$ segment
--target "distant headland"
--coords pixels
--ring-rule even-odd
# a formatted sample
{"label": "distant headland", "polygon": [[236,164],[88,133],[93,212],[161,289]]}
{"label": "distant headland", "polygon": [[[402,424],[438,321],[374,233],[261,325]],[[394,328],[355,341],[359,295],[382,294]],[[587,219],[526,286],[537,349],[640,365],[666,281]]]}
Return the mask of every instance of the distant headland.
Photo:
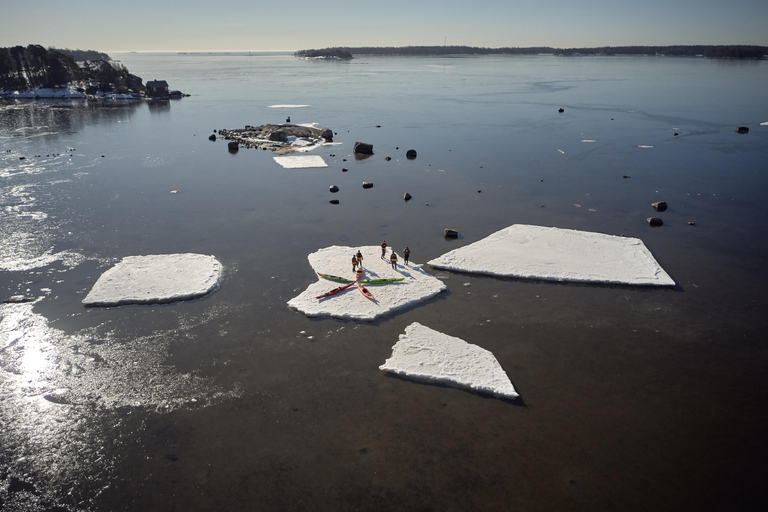
{"label": "distant headland", "polygon": [[294,55],[301,58],[320,59],[336,59],[345,60],[352,59],[356,55],[405,56],[481,55],[538,55],[545,54],[563,56],[588,56],[647,55],[742,59],[765,59],[768,55],[768,47],[752,45],[675,45],[671,46],[613,46],[586,48],[570,48],[534,47],[519,48],[513,47],[491,48],[464,46],[416,46],[394,47],[336,47],[321,49],[310,49],[297,51]]}
{"label": "distant headland", "polygon": [[130,73],[126,67],[110,58],[108,54],[92,50],[79,50],[48,48],[33,44],[25,47],[21,46],[0,48],[0,97],[8,97],[20,99],[47,98],[79,98],[92,97],[133,99],[138,98],[161,99],[179,98],[185,95],[178,91],[171,91],[164,80],[151,81],[144,85],[140,77]]}

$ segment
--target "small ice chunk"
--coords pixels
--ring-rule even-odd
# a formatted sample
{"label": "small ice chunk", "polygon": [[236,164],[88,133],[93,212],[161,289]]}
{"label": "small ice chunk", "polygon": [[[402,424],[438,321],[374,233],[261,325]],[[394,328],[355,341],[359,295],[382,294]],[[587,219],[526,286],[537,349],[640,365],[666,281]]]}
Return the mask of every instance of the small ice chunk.
{"label": "small ice chunk", "polygon": [[414,379],[440,383],[492,394],[498,397],[515,399],[519,396],[509,378],[493,354],[489,351],[460,339],[439,332],[418,323],[413,323],[405,328],[405,333],[399,336],[399,340],[393,347],[392,355],[379,369]]}
{"label": "small ice chunk", "polygon": [[217,286],[221,275],[221,265],[213,256],[185,253],[179,254],[136,256],[127,256],[100,277],[82,303],[86,306],[111,306],[125,304],[163,303],[197,298],[205,295]]}
{"label": "small ice chunk", "polygon": [[496,232],[477,242],[449,252],[429,262],[434,267],[457,271],[523,278],[563,281],[614,283],[618,284],[674,286],[674,282],[660,266],[640,239],[567,229],[516,224]]}
{"label": "small ice chunk", "polygon": [[290,155],[288,156],[278,156],[274,157],[275,162],[276,162],[284,168],[290,168],[294,169],[299,168],[323,168],[328,166],[321,156],[315,155]]}

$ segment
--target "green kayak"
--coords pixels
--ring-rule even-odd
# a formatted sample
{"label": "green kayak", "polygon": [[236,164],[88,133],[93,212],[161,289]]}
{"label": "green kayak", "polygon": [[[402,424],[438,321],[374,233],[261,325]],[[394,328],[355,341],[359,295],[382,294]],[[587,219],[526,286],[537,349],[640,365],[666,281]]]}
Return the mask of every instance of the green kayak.
{"label": "green kayak", "polygon": [[[380,285],[394,283],[403,281],[406,278],[379,278],[381,279],[364,280],[358,281],[362,284],[369,285]],[[321,273],[318,272],[318,275],[323,278],[333,281],[344,283],[351,283],[355,280],[347,279],[342,277]]]}

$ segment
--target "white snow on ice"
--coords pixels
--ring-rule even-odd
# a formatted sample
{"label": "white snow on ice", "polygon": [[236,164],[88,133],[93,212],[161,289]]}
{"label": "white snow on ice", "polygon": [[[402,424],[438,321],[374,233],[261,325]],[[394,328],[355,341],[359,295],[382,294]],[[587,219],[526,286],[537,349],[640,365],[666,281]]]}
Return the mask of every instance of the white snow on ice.
{"label": "white snow on ice", "polygon": [[762,126],[768,126],[768,122],[763,122],[759,124]]}
{"label": "white snow on ice", "polygon": [[295,104],[277,104],[275,105],[271,105],[267,107],[269,108],[303,108],[308,107],[311,105]]}
{"label": "white snow on ice", "polygon": [[82,303],[87,306],[108,306],[128,304],[163,303],[196,298],[206,295],[217,286],[221,275],[221,265],[213,256],[185,253],[179,254],[136,256],[127,256],[100,277]]}
{"label": "white snow on ice", "polygon": [[487,393],[492,393],[494,396],[515,399],[519,396],[509,378],[492,353],[476,345],[470,344],[461,339],[444,334],[417,323],[407,326],[404,333],[399,336],[399,340],[393,347],[392,355],[379,369],[418,380],[440,383]]}
{"label": "white snow on ice", "polygon": [[360,250],[363,256],[363,266],[365,270],[362,280],[386,278],[405,278],[402,282],[379,285],[365,285],[375,298],[375,302],[370,301],[359,291],[355,285],[338,294],[319,300],[316,297],[345,284],[318,277],[318,281],[309,285],[307,289],[299,295],[288,301],[288,306],[301,312],[310,317],[327,316],[335,318],[354,319],[370,321],[395,310],[401,309],[428,299],[446,289],[443,283],[423,270],[421,265],[410,262],[408,266],[402,265],[402,255],[398,254],[397,269],[392,269],[390,261],[391,248],[387,250],[386,259],[381,259],[381,249],[377,246],[348,247],[344,246],[332,246],[316,251],[308,256],[310,266],[316,272],[353,279],[351,260],[353,254]]}
{"label": "white snow on ice", "polygon": [[560,281],[592,282],[645,285],[674,286],[674,282],[660,266],[640,239],[567,229],[516,224],[492,234],[482,240],[450,252],[430,261],[429,265],[445,269],[502,276]]}
{"label": "white snow on ice", "polygon": [[296,169],[301,168],[323,168],[328,166],[321,156],[315,155],[290,155],[286,156],[275,156],[274,160],[284,168]]}

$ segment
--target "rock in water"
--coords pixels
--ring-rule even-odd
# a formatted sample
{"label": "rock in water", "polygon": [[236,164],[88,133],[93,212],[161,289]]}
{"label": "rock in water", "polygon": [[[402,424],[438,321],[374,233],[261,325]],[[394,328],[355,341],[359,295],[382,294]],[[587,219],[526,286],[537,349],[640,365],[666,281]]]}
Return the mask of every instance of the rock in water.
{"label": "rock in water", "polygon": [[519,396],[509,378],[492,353],[476,345],[470,344],[458,338],[449,336],[417,323],[407,326],[404,333],[399,336],[399,340],[393,347],[392,355],[379,369],[417,380],[439,383],[491,394],[497,397],[517,399]]}
{"label": "rock in water", "polygon": [[360,142],[355,142],[353,152],[356,154],[373,155],[373,147],[371,144]]}

